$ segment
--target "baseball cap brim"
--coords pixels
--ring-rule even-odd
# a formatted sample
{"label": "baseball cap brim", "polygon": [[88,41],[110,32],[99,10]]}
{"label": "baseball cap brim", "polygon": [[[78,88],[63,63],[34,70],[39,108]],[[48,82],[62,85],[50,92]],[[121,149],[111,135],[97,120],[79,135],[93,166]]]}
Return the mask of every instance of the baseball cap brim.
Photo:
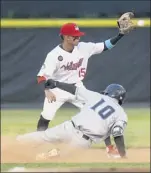
{"label": "baseball cap brim", "polygon": [[82,32],[78,31],[80,32],[76,32],[70,36],[81,36],[86,35],[84,34],[86,33]]}

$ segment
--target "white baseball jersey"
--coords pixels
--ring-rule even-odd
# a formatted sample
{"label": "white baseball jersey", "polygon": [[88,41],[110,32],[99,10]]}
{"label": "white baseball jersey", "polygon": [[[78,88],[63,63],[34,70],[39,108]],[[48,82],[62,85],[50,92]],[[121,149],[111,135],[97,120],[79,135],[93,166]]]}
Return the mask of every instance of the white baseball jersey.
{"label": "white baseball jersey", "polygon": [[103,42],[99,43],[94,43],[88,42],[90,43],[81,42],[77,45],[79,46],[75,46],[73,51],[70,53],[62,49],[59,44],[57,47],[56,47],[50,52],[48,54],[43,65],[40,70],[37,76],[43,76],[47,79],[53,79],[57,81],[69,83],[76,83],[80,82],[84,78],[87,68],[88,60],[92,55],[100,53],[104,50],[104,44]]}
{"label": "white baseball jersey", "polygon": [[86,99],[86,104],[76,116],[72,117],[72,119],[76,126],[80,126],[80,130],[85,134],[91,138],[94,142],[100,142],[100,140],[103,140],[111,134],[112,134],[112,130],[114,126],[119,126],[124,130],[128,120],[127,115],[124,111],[124,109],[118,104],[117,100],[114,99],[108,96],[100,94],[99,93],[88,90],[86,88],[82,88],[78,87],[76,91],[76,96],[78,97],[82,97]]}

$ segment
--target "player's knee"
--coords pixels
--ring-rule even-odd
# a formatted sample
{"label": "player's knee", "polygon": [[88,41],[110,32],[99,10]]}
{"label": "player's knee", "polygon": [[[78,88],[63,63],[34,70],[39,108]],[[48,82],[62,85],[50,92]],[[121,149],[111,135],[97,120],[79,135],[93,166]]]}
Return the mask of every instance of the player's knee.
{"label": "player's knee", "polygon": [[46,121],[50,121],[51,120],[50,117],[49,117],[45,114],[41,114],[40,117],[40,119]]}
{"label": "player's knee", "polygon": [[55,108],[53,111],[53,109],[51,110],[47,111],[49,110],[43,110],[41,113],[42,117],[47,120],[52,120],[54,117],[56,113],[56,112]]}

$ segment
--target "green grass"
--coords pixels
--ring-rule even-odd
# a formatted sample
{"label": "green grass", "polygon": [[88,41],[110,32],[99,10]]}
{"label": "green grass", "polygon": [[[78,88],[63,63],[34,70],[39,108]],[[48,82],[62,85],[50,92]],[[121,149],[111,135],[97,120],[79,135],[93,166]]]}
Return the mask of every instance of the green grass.
{"label": "green grass", "polygon": [[[141,147],[145,148],[146,147],[150,147],[150,110],[148,109],[126,109],[126,111],[128,115],[128,125],[125,132],[125,137],[126,147]],[[39,110],[2,110],[1,113],[1,129],[2,135],[7,135],[15,136],[18,134],[22,134],[28,132],[35,131],[38,119],[41,111]],[[16,164],[18,163],[11,164],[7,163],[5,164],[1,164],[1,167],[2,171],[5,171],[16,166],[21,166],[28,168],[43,168],[50,167],[54,168],[65,167],[92,168],[100,168],[118,167],[118,168],[122,167],[127,168],[127,167],[132,168],[149,168],[151,164],[147,163],[80,163],[82,164],[76,163],[36,163]],[[61,109],[57,112],[56,116],[50,125],[50,127],[58,124],[62,122],[71,118],[78,110],[76,109]],[[92,146],[94,147],[104,147],[104,143],[97,145]]]}
{"label": "green grass", "polygon": [[0,165],[3,167],[1,167],[2,171],[4,171],[8,170],[17,166],[17,167],[34,168],[66,168],[68,167],[73,168],[71,167],[76,168],[74,167],[81,168],[118,168],[116,167],[121,168],[148,168],[150,167],[150,163],[120,163],[121,164],[117,163],[80,163],[82,164],[78,163],[33,163],[17,164],[17,165],[14,163],[7,163],[9,164],[4,164]]}
{"label": "green grass", "polygon": [[[126,146],[129,147],[150,147],[150,110],[148,109],[126,109],[126,111],[128,115],[128,125],[125,131],[125,138]],[[1,119],[2,123],[1,128],[2,135],[12,135],[14,136],[18,134],[22,134],[28,132],[35,131],[38,119],[40,114],[40,110],[2,110],[1,113]],[[57,112],[56,116],[52,122],[51,121],[50,127],[60,123],[71,118],[78,110],[76,109],[61,109]],[[97,147],[102,147],[105,145],[103,144],[99,145],[94,145]]]}

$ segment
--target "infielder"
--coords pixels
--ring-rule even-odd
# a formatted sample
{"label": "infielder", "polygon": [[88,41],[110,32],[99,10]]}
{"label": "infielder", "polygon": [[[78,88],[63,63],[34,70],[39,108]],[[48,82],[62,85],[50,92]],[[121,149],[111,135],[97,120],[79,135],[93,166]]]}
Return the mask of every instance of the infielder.
{"label": "infielder", "polygon": [[[116,84],[112,84],[107,87],[101,94],[99,93],[88,90],[86,88],[78,86],[78,87],[72,84],[63,83],[54,81],[50,79],[46,83],[45,88],[47,89],[56,87],[64,90],[74,95],[78,99],[82,97],[86,100],[86,104],[83,107],[79,113],[72,117],[72,119],[65,122],[52,128],[48,128],[48,129],[44,131],[39,131],[25,134],[17,137],[17,140],[22,141],[46,142],[53,142],[60,141],[69,144],[74,147],[78,147],[89,148],[92,143],[100,143],[100,141],[105,140],[108,136],[112,135],[116,144],[117,149],[120,154],[111,156],[115,158],[117,157],[125,157],[126,155],[123,132],[127,124],[128,119],[126,114],[121,106],[125,98],[126,92],[124,88],[120,85]],[[48,157],[51,156],[51,153],[48,153]]]}
{"label": "infielder", "polygon": [[[68,23],[62,26],[60,32],[60,36],[63,42],[48,53],[44,63],[37,76],[38,82],[39,84],[43,81],[47,81],[49,79],[58,80],[56,81],[65,82],[71,84],[75,83],[79,87],[84,87],[82,80],[83,80],[86,73],[88,60],[92,55],[101,53],[104,51],[112,49],[119,40],[126,34],[133,29],[133,24],[131,20],[133,13],[129,12],[122,15],[118,20],[119,34],[116,36],[103,42],[97,43],[87,42],[89,43],[82,42],[78,42],[80,41],[80,37],[84,35],[84,32],[81,32],[76,24],[72,23]],[[74,94],[69,93],[58,88],[53,88],[55,89],[45,90],[45,97],[43,109],[39,120],[37,126],[37,131],[46,130],[48,127],[49,123],[54,117],[56,112],[65,102],[69,102],[80,108],[82,108],[85,102],[83,98],[77,99]],[[106,146],[111,144],[110,140],[106,140]]]}

